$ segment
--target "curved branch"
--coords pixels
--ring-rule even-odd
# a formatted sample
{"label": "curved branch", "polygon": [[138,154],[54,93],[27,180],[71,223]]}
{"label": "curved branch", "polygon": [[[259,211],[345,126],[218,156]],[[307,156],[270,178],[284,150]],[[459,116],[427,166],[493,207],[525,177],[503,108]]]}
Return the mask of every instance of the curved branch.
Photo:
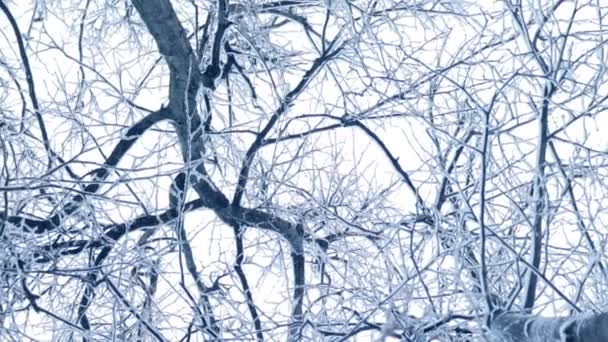
{"label": "curved branch", "polygon": [[22,38],[22,34],[14,17],[4,1],[0,1],[0,8],[7,18],[14,32],[18,47],[19,52],[23,65],[26,76],[26,81],[28,85],[29,94],[38,124],[41,131],[43,143],[48,156],[48,167],[51,168],[52,164],[52,156],[55,155],[51,148],[45,125],[40,109],[35,89],[35,85],[32,72],[29,61]]}
{"label": "curved branch", "polygon": [[[38,263],[45,263],[55,260],[51,257],[53,254],[62,256],[73,255],[77,254],[86,249],[93,249],[102,247],[106,247],[113,241],[119,241],[125,234],[150,227],[154,227],[170,223],[178,218],[178,209],[170,209],[158,214],[140,216],[129,222],[109,225],[104,228],[104,235],[94,240],[83,240],[56,242],[38,247],[38,251],[34,252],[34,260]],[[202,208],[204,203],[200,198],[199,199],[186,203],[180,211],[182,213],[187,213]]]}
{"label": "curved branch", "polygon": [[[84,188],[83,192],[86,194],[92,194],[97,192],[101,186],[101,182],[108,177],[112,168],[115,167],[125,154],[148,129],[157,123],[161,121],[169,118],[170,109],[162,108],[160,110],[151,113],[135,124],[128,130],[105,161],[102,167],[93,172],[93,181]],[[77,210],[87,195],[79,194],[73,197],[69,203],[55,214],[49,218],[44,220],[39,220],[18,216],[7,216],[5,212],[0,212],[0,221],[6,221],[22,228],[26,232],[32,232],[36,234],[41,234],[55,229],[61,224],[62,216],[69,215]]]}
{"label": "curved branch", "polygon": [[259,134],[246,153],[239,175],[238,181],[232,204],[236,206],[239,206],[243,196],[251,166],[256,153],[263,146],[264,140],[267,135],[277,122],[286,112],[300,94],[304,91],[311,80],[327,61],[336,56],[342,49],[338,48],[331,52],[326,52],[315,60],[310,68],[305,73],[297,86],[286,95],[279,107]]}

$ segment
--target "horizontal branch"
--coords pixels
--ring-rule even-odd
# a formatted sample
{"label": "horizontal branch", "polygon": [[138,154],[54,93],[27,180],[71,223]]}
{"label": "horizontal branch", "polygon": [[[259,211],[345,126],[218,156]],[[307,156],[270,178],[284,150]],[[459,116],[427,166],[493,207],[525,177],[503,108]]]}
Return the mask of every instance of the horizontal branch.
{"label": "horizontal branch", "polygon": [[[80,240],[60,241],[38,247],[34,257],[37,262],[42,263],[49,262],[54,259],[53,256],[58,256],[75,255],[86,249],[90,249],[104,247],[108,246],[110,241],[117,241],[128,233],[151,227],[157,227],[164,224],[168,224],[178,218],[178,209],[171,209],[158,214],[140,216],[129,222],[109,225],[105,226],[103,236],[94,240]],[[203,207],[203,202],[200,198],[199,199],[186,203],[183,208],[179,208],[179,212],[184,213],[190,212]]]}
{"label": "horizontal branch", "polygon": [[550,341],[571,342],[593,342],[608,341],[608,313],[594,314],[584,314],[567,317],[544,317],[511,312],[496,312],[491,318],[490,323],[490,327],[493,332],[503,338],[507,342],[546,342]]}
{"label": "horizontal branch", "polygon": [[[94,240],[80,240],[60,241],[38,247],[34,255],[36,262],[41,263],[51,262],[55,256],[75,255],[86,249],[106,247],[110,241],[117,241],[128,233],[151,227],[157,227],[161,225],[168,224],[178,218],[179,212],[184,213],[191,212],[205,207],[205,201],[200,199],[186,203],[183,208],[178,209],[170,209],[157,214],[140,216],[128,222],[117,224],[108,225],[104,228],[104,232],[103,236]],[[293,239],[296,239],[297,230],[292,229],[294,225],[290,222],[275,217],[260,210],[247,208],[240,208],[233,212],[230,210],[220,211],[218,216],[225,222],[232,224],[238,223],[244,226],[255,227],[279,233],[283,236],[285,232],[290,236],[289,232],[293,232]],[[301,246],[295,247],[292,246],[295,252],[303,253]]]}

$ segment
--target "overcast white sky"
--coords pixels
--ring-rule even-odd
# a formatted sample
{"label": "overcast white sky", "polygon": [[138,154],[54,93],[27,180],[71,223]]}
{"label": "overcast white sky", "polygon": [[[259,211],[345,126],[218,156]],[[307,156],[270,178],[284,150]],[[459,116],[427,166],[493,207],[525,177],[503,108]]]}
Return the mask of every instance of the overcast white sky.
{"label": "overcast white sky", "polygon": [[[38,95],[54,148],[66,159],[78,155],[78,161],[100,162],[98,146],[107,154],[116,145],[117,131],[142,117],[142,112],[130,109],[119,97],[124,95],[140,106],[154,110],[167,101],[168,71],[162,61],[135,95],[134,90],[159,57],[149,34],[141,27],[131,31],[121,21],[124,17],[124,3],[120,1],[104,8],[101,0],[94,3],[88,19],[91,26],[84,35],[87,91],[81,94],[86,108],[65,107],[62,103],[77,104],[76,90],[79,86],[78,41],[80,12],[72,7],[75,2],[52,2],[53,10],[44,11],[42,21],[32,23],[32,2],[11,1],[9,5],[24,32],[32,24],[27,42]],[[466,55],[465,51],[499,37],[506,39],[514,24],[510,19],[496,20],[490,15],[503,7],[502,1],[487,1],[480,4],[463,4],[472,13],[487,12],[468,19],[431,19],[430,14],[421,12],[416,17],[392,15],[395,28],[377,18],[357,27],[370,42],[363,44],[369,50],[359,51],[371,76],[392,77],[400,82],[376,78],[375,90],[345,99],[328,74],[321,74],[290,111],[282,126],[290,120],[288,133],[297,132],[319,123],[314,120],[293,120],[297,115],[313,114],[343,115],[343,106],[354,112],[364,112],[382,99],[414,85],[431,72],[416,62],[424,62],[429,68],[446,65]],[[299,145],[280,144],[262,149],[258,158],[285,164],[276,167],[275,174],[285,176],[282,192],[276,196],[277,204],[296,206],[312,205],[306,199],[284,189],[296,186],[321,193],[338,185],[340,180],[331,178],[331,171],[353,178],[351,190],[356,196],[386,188],[399,181],[398,175],[376,145],[359,130],[347,128],[320,134],[302,150],[315,155],[298,165],[287,163],[299,150]],[[275,237],[248,229],[247,269],[257,304],[274,318],[284,321],[288,318],[291,271],[288,246]],[[128,177],[141,177],[142,181],[131,184],[151,210],[168,207],[166,191],[171,181],[168,175],[181,167],[180,158],[170,126],[164,122],[145,135],[121,162],[120,167],[139,169],[136,173],[122,172]],[[429,135],[430,125],[418,115],[409,120],[402,118],[367,121],[411,176],[428,203],[435,201],[436,183],[443,175],[434,173],[430,162],[437,154]],[[206,283],[232,265],[234,258],[232,231],[209,211],[201,210],[187,216],[186,223]],[[496,81],[471,96],[484,106],[511,71],[536,72],[532,59],[512,57],[527,50],[522,37],[512,43],[483,55],[489,60],[504,59],[505,63],[481,64],[450,75],[456,83],[465,78]],[[522,183],[515,168],[534,167],[537,123],[533,120],[492,142],[496,154],[504,153],[505,159],[497,158],[495,167],[504,167],[503,182]],[[376,274],[353,274],[349,280],[369,287],[369,280],[398,285],[406,281],[386,269],[401,269],[405,275],[411,270],[398,262],[404,252],[391,249],[372,251],[369,243],[352,240],[367,252],[358,261],[356,253],[348,256],[354,264],[377,253],[378,259],[366,260],[366,268],[377,263]],[[158,301],[162,311],[172,312],[161,325],[175,324],[182,312],[189,312],[188,301],[171,288],[179,282],[176,253],[161,258],[167,266]],[[535,117],[530,105],[539,85],[520,81],[520,88],[505,90],[505,100],[493,114],[496,120],[513,125],[519,120],[508,120],[517,111],[522,119]],[[603,128],[608,126],[605,114],[579,120],[560,135],[601,151],[606,151],[608,144]],[[142,214],[123,184],[106,193],[127,202],[105,204],[108,210],[97,218],[102,222],[122,222]],[[432,106],[436,112],[456,111],[463,98],[444,93],[434,105],[424,98],[383,107],[382,113],[424,112]],[[0,15],[0,60],[23,78],[13,34],[5,18]],[[231,148],[244,149],[254,139],[252,135],[230,140],[217,136],[212,143],[229,167],[238,168],[241,162]],[[550,124],[553,129],[570,120],[570,115],[589,105],[590,95],[565,103],[558,94]],[[331,66],[345,87],[353,92],[364,89],[353,67],[360,57],[352,51],[345,51],[352,65],[341,61]],[[400,185],[386,199],[387,213],[410,213],[416,210],[414,197],[407,187]],[[290,50],[305,49],[307,43],[300,26],[291,23],[271,37]],[[565,248],[579,237],[574,224],[564,219],[556,221],[550,243]],[[237,128],[253,129],[261,114],[244,98],[235,98],[242,106],[237,112]],[[258,104],[268,113],[277,106],[266,76],[253,77],[260,98]],[[20,111],[20,99],[10,83],[10,91],[2,103],[3,114],[13,120]],[[230,198],[237,174],[214,168],[211,175]],[[576,29],[581,32],[597,29],[596,10],[590,7],[581,11]],[[607,197],[596,179],[574,189],[576,194],[596,199]],[[284,75],[280,91],[290,90],[297,83],[305,66],[298,66],[300,71]],[[573,163],[579,162],[575,145],[559,144],[560,157]],[[437,240],[429,238],[420,259],[422,264],[436,257]],[[601,209],[605,202],[594,199],[586,210],[597,215],[598,222],[607,222]],[[598,45],[598,41],[579,42],[567,52],[575,56]],[[590,67],[576,70],[576,80],[586,84],[598,72]],[[214,120],[216,130],[226,128],[228,118],[220,109]],[[241,300],[235,279],[224,278],[223,283],[231,287],[230,295]],[[319,168],[319,174],[292,175],[291,168]],[[227,94],[220,86],[214,103],[221,109]],[[440,269],[453,270],[458,260],[447,256]],[[83,174],[93,169],[93,165],[75,163],[74,171]],[[34,135],[38,132],[34,118],[28,113],[26,125]],[[602,48],[590,62],[607,62]],[[572,280],[560,277],[552,280],[559,286],[572,284]],[[504,184],[489,184],[489,192],[497,195]],[[413,304],[409,313],[419,315],[426,308]],[[140,235],[132,234],[120,243],[133,244]],[[450,141],[448,135],[434,130],[444,145]],[[566,5],[557,14],[567,20],[570,8]],[[497,226],[504,223],[499,214],[488,221]],[[498,196],[493,202],[509,205],[510,199]],[[5,67],[0,69],[0,80],[10,80]],[[563,312],[559,306],[546,308],[545,313]],[[32,327],[31,333],[41,341],[43,333]],[[307,292],[310,300],[318,296],[315,289]],[[606,87],[599,83],[595,91],[605,93]],[[573,268],[581,263],[565,263],[564,268]],[[538,302],[553,300],[551,292]],[[140,22],[135,11],[130,20]],[[394,234],[395,240],[403,238],[397,230]],[[393,260],[396,265],[386,265],[385,260]],[[160,174],[167,177],[143,179]],[[454,2],[456,12],[462,3]],[[82,154],[82,146],[91,150]],[[388,296],[384,288],[377,292]],[[369,56],[376,56],[376,65]]]}

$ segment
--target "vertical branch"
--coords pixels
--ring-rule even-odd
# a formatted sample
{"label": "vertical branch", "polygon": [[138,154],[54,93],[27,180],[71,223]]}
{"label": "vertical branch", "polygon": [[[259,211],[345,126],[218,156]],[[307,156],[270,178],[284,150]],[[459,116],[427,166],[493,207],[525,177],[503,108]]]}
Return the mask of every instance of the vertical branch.
{"label": "vertical branch", "polygon": [[[99,267],[109,254],[112,249],[112,247],[107,246],[102,248],[95,259],[92,267],[93,271],[89,272],[86,277],[87,284],[86,282],[85,292],[81,298],[78,306],[77,315],[77,323],[81,325],[85,333],[91,330],[90,323],[86,313],[95,296],[95,290],[98,285],[98,271]],[[86,336],[83,338],[83,342],[90,341]]]}
{"label": "vertical branch", "polygon": [[215,88],[215,81],[220,77],[222,68],[221,65],[221,54],[225,33],[231,24],[231,22],[227,20],[228,11],[226,2],[228,0],[218,0],[217,3],[218,6],[217,11],[217,26],[211,50],[211,59],[202,75],[202,83],[204,87],[214,90]]}
{"label": "vertical branch", "polygon": [[292,252],[291,258],[292,257],[294,276],[294,290],[293,299],[292,320],[289,327],[289,336],[288,341],[293,342],[301,340],[301,332],[303,316],[303,302],[305,290],[305,258],[303,253]]}
{"label": "vertical branch", "polygon": [[487,242],[485,222],[485,216],[486,212],[485,208],[486,196],[486,190],[488,155],[490,153],[489,144],[489,128],[491,111],[485,111],[482,152],[481,159],[481,173],[479,221],[481,234],[480,269],[480,279],[481,291],[486,303],[488,310],[492,310],[493,306],[490,297],[488,286],[488,277],[486,257],[486,246]]}
{"label": "vertical branch", "polygon": [[185,230],[184,223],[183,211],[185,203],[185,198],[187,186],[186,181],[186,173],[180,172],[175,178],[170,189],[170,196],[169,200],[171,209],[177,210],[178,216],[175,228],[178,241],[178,245],[180,256],[179,261],[180,269],[182,276],[182,286],[187,291],[183,277],[183,270],[182,255],[185,260],[187,269],[195,283],[202,301],[203,311],[203,317],[200,317],[204,323],[205,331],[215,338],[219,338],[220,330],[212,310],[209,297],[207,294],[207,287],[204,285],[196,265],[191,245]]}
{"label": "vertical branch", "polygon": [[[547,85],[543,92],[543,100],[540,114],[538,120],[538,136],[537,145],[536,170],[537,174],[534,181],[533,190],[533,199],[534,203],[533,212],[534,216],[532,226],[532,245],[531,264],[534,268],[539,269],[542,251],[542,225],[545,208],[544,204],[546,197],[544,189],[545,175],[545,167],[548,138],[548,124],[549,102],[550,97],[553,91],[551,85]],[[538,278],[535,273],[530,273],[525,290],[523,309],[528,310],[534,307]]]}
{"label": "vertical branch", "polygon": [[247,306],[254,323],[256,338],[258,342],[262,342],[264,339],[262,331],[261,320],[253,299],[252,292],[247,279],[246,275],[243,270],[242,266],[244,259],[244,251],[243,244],[241,226],[237,224],[234,227],[236,254],[234,269],[239,279],[247,301]]}

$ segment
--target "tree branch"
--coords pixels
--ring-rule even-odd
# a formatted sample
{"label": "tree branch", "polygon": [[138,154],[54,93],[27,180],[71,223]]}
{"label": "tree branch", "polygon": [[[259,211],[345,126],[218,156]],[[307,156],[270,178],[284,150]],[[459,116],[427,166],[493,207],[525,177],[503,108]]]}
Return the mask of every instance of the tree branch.
{"label": "tree branch", "polygon": [[608,341],[608,313],[579,315],[568,317],[554,317],[550,318],[518,313],[495,311],[490,319],[490,327],[492,332],[501,337],[507,342],[545,342],[549,341],[572,342],[593,342]]}
{"label": "tree branch", "polygon": [[47,154],[48,162],[48,168],[52,168],[52,158],[55,154],[51,148],[47,132],[38,101],[35,89],[35,84],[32,71],[29,63],[29,59],[23,42],[23,37],[16,21],[10,10],[6,5],[4,1],[0,1],[0,8],[7,18],[13,30],[24,69],[30,97],[34,109],[34,113],[41,131],[42,139]]}
{"label": "tree branch", "polygon": [[309,69],[305,73],[296,87],[288,93],[282,101],[279,107],[262,130],[256,137],[255,141],[251,145],[246,153],[239,176],[237,185],[233,199],[233,205],[239,206],[243,196],[248,178],[249,172],[256,153],[262,146],[267,135],[277,122],[286,112],[300,94],[304,91],[311,80],[324,64],[340,52],[342,48],[338,48],[331,52],[326,52],[315,60]]}
{"label": "tree branch", "polygon": [[9,216],[4,212],[0,212],[0,221],[7,222],[22,228],[26,232],[32,232],[36,234],[41,234],[55,229],[61,225],[62,217],[74,213],[80,206],[85,199],[87,194],[93,194],[97,192],[101,186],[102,181],[106,179],[110,174],[111,169],[116,166],[122,158],[142,135],[151,127],[162,120],[168,119],[169,115],[169,111],[166,107],[154,112],[152,112],[128,129],[124,136],[119,142],[100,168],[93,171],[93,180],[83,190],[84,194],[75,195],[68,203],[55,214],[47,219],[43,220],[32,219],[21,216]]}

